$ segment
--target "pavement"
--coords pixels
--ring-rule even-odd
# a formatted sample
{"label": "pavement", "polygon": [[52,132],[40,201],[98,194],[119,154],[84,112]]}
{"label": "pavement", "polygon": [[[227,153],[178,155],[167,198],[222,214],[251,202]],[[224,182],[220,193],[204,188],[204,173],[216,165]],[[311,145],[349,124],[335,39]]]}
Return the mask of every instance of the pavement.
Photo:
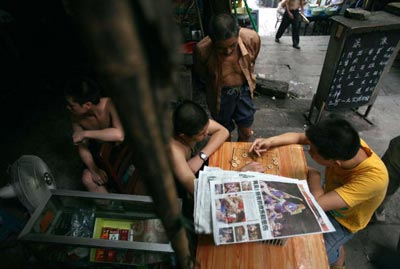
{"label": "pavement", "polygon": [[[309,123],[305,119],[304,114],[308,113],[313,95],[316,91],[330,36],[301,36],[301,50],[292,49],[291,36],[284,36],[279,44],[274,42],[274,37],[262,37],[262,48],[255,69],[258,74],[274,80],[281,80],[289,82],[289,88],[288,97],[283,100],[260,95],[255,98],[255,103],[259,110],[256,113],[254,127],[255,137],[267,137],[286,132],[302,132]],[[384,80],[376,100],[367,118],[373,123],[372,125],[352,111],[335,112],[353,124],[361,136],[372,148],[378,155],[382,156],[392,138],[400,134],[397,118],[400,112],[400,101],[398,87],[400,80],[400,63],[398,60]],[[346,255],[346,268],[365,269],[375,268],[370,262],[371,258],[383,248],[395,251],[400,235],[400,213],[399,208],[400,196],[398,191],[393,197],[388,205],[386,212],[386,221],[372,224],[362,231],[356,234],[354,238],[345,245]],[[318,168],[322,173],[324,169],[314,162],[306,152],[308,165]],[[322,119],[329,116],[330,112],[325,111],[322,115]]]}
{"label": "pavement", "polygon": [[[37,77],[31,76],[17,81],[22,91],[6,91],[2,93],[1,108],[5,128],[1,131],[2,153],[0,165],[0,186],[5,185],[10,179],[6,168],[20,156],[26,154],[38,155],[45,161],[55,176],[57,187],[61,189],[83,189],[80,180],[81,166],[79,158],[72,145],[70,123],[60,89],[62,79],[55,77]],[[313,94],[316,92],[330,36],[301,36],[301,50],[297,50],[292,47],[291,36],[283,36],[279,44],[274,42],[273,33],[276,17],[269,15],[260,24],[260,30],[267,29],[262,34],[262,47],[256,65],[256,73],[269,79],[287,81],[289,85],[288,97],[283,100],[256,94],[255,103],[258,109],[255,116],[254,137],[266,137],[290,131],[302,132],[308,123],[303,116],[308,112]],[[382,155],[386,149],[390,139],[400,134],[398,119],[400,112],[399,86],[400,82],[400,63],[396,60],[391,70],[385,77],[376,100],[368,117],[372,125],[351,111],[338,112],[356,127],[362,137],[378,155]],[[360,232],[345,246],[347,255],[346,268],[368,269],[375,268],[368,260],[382,249],[395,250],[400,234],[400,195],[398,191],[389,204],[386,213],[386,222],[370,224],[366,229]],[[8,261],[17,259],[23,265],[24,252],[15,247],[15,240],[0,250],[0,258],[7,269]],[[5,201],[0,200],[0,207],[9,208],[23,220],[27,217],[17,200]],[[323,169],[312,161],[307,154],[308,165]],[[274,10],[262,10],[260,14],[274,14]],[[323,117],[329,116],[329,112],[324,112]],[[12,268],[24,268],[18,265]]]}
{"label": "pavement", "polygon": [[[290,33],[282,37],[279,44],[274,42],[274,29],[275,24],[274,9],[261,9],[262,14],[270,14],[260,22],[260,31],[265,30],[262,39],[262,46],[260,54],[257,60],[255,69],[256,73],[269,79],[278,80],[289,82],[289,91],[288,96],[285,100],[274,99],[270,97],[260,96],[256,97],[255,104],[259,109],[256,113],[254,127],[255,137],[266,137],[290,131],[301,132],[308,123],[304,118],[304,114],[308,113],[312,98],[318,87],[319,80],[330,36],[300,36],[301,51],[293,48]],[[372,125],[353,112],[349,111],[335,112],[352,123],[359,132],[360,136],[367,142],[378,155],[382,156],[392,138],[400,135],[398,117],[400,110],[399,86],[400,82],[400,60],[398,56],[390,71],[384,78],[377,97],[367,118],[373,123]],[[378,256],[383,257],[384,263],[380,268],[399,268],[399,260],[393,261],[390,254],[395,251],[400,238],[400,191],[397,191],[389,203],[386,210],[386,221],[373,223],[369,225],[345,245],[346,255],[346,268],[365,269],[377,268],[370,261]],[[306,153],[308,165],[318,168],[322,172],[323,168],[316,164]],[[322,119],[329,116],[330,112],[325,111],[322,115]],[[364,112],[366,107],[361,107],[359,112]]]}

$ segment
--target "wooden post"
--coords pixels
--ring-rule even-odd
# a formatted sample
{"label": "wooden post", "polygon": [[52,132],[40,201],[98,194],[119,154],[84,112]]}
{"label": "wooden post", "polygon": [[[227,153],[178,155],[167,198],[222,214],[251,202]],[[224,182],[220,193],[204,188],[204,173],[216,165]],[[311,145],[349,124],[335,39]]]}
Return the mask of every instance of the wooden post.
{"label": "wooden post", "polygon": [[78,25],[97,61],[98,70],[109,88],[109,92],[119,111],[126,133],[126,138],[134,147],[134,162],[148,190],[153,198],[157,212],[163,223],[176,254],[181,268],[194,268],[190,253],[186,233],[181,224],[181,213],[173,177],[171,172],[168,151],[168,141],[171,134],[170,124],[171,120],[166,112],[172,91],[172,74],[178,62],[177,50],[179,42],[171,19],[172,13],[169,0],[157,1],[157,8],[152,1],[142,0],[133,1],[121,0],[117,1],[101,0],[87,0],[83,1],[69,1],[74,5]]}

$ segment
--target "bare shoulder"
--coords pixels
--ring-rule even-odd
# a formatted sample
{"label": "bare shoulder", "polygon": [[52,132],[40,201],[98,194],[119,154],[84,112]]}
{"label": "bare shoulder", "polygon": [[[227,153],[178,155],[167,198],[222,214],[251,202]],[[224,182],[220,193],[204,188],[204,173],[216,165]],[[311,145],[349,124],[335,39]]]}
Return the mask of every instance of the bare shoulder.
{"label": "bare shoulder", "polygon": [[107,97],[102,97],[98,106],[100,111],[101,112],[105,114],[109,114],[114,112],[116,109],[115,110],[115,105],[111,98]]}
{"label": "bare shoulder", "polygon": [[203,61],[209,58],[212,52],[212,42],[210,37],[208,36],[207,36],[201,40],[196,44],[195,51],[195,56],[198,60],[202,60]]}
{"label": "bare shoulder", "polygon": [[211,135],[214,132],[222,130],[226,130],[228,132],[227,130],[224,126],[212,119],[209,119],[209,123],[208,130]]}
{"label": "bare shoulder", "polygon": [[245,28],[240,28],[239,36],[242,41],[248,49],[260,50],[259,49],[261,44],[261,40],[259,35],[258,34],[258,33],[251,29]]}
{"label": "bare shoulder", "polygon": [[239,36],[243,39],[243,38],[248,39],[257,39],[258,41],[259,37],[259,36],[257,32],[251,29],[246,28],[242,27],[243,28],[240,28]]}
{"label": "bare shoulder", "polygon": [[173,159],[175,163],[176,164],[180,163],[181,164],[186,163],[188,159],[189,161],[190,155],[190,149],[175,139],[173,138],[171,138],[169,144],[170,151]]}
{"label": "bare shoulder", "polygon": [[101,96],[99,105],[105,110],[109,110],[114,107],[114,104],[111,98],[107,97],[102,97]]}
{"label": "bare shoulder", "polygon": [[171,138],[169,144],[169,148],[170,146],[171,153],[175,155],[176,154],[185,156],[185,150],[184,146],[180,142],[173,138]]}

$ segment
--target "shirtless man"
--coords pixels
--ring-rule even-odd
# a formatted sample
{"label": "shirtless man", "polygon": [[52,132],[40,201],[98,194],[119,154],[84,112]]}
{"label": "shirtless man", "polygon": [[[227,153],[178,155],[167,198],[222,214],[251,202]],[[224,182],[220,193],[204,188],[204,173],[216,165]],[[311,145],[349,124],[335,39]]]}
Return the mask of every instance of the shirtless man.
{"label": "shirtless man", "polygon": [[[194,185],[195,175],[202,167],[210,155],[216,151],[224,142],[228,138],[229,134],[225,128],[214,120],[209,119],[207,114],[203,108],[197,104],[191,101],[184,101],[175,108],[173,115],[173,136],[170,141],[170,146],[174,176],[187,193],[193,194],[194,190]],[[253,162],[243,168],[243,171],[252,171],[263,172],[264,170],[261,164]],[[195,150],[199,145],[201,146],[199,151]]]}
{"label": "shirtless man", "polygon": [[256,84],[255,76],[253,75],[255,62],[260,49],[260,38],[256,32],[252,30],[244,28],[240,28],[236,23],[235,18],[229,14],[220,14],[211,18],[209,35],[200,41],[197,45],[195,51],[195,62],[194,69],[200,79],[204,81],[206,85],[207,104],[213,118],[231,132],[235,129],[235,123],[238,128],[238,141],[249,141],[252,134],[251,126],[254,119],[255,107],[252,100],[254,91]]}
{"label": "shirtless man", "polygon": [[91,192],[99,192],[106,193],[108,189],[104,186],[108,180],[107,175],[104,170],[100,169],[93,158],[96,156],[95,147],[99,150],[99,142],[115,142],[119,143],[124,141],[124,131],[115,107],[110,98],[101,98],[98,86],[91,80],[87,78],[81,78],[72,80],[67,84],[65,91],[67,109],[71,112],[71,116],[73,131],[73,142],[78,148],[81,159],[86,166],[82,175],[82,181],[86,188]]}
{"label": "shirtless man", "polygon": [[299,8],[301,8],[301,12],[304,13],[304,0],[284,0],[278,4],[286,10],[283,16],[282,20],[275,37],[275,42],[280,43],[279,39],[281,38],[287,27],[291,24],[292,26],[292,37],[293,47],[300,50],[299,41],[300,43],[299,35],[299,31],[300,17]]}

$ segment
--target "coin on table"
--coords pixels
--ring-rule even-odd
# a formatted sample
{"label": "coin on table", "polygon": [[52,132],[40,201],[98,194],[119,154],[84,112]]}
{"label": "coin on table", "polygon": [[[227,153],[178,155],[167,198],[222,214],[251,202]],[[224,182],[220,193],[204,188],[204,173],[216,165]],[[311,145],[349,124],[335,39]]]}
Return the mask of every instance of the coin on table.
{"label": "coin on table", "polygon": [[232,159],[236,161],[237,160],[239,159],[235,156],[234,155]]}
{"label": "coin on table", "polygon": [[268,166],[269,169],[272,169],[273,167],[272,163],[271,165],[270,163]]}
{"label": "coin on table", "polygon": [[239,160],[237,160],[236,163],[239,164],[242,162]]}
{"label": "coin on table", "polygon": [[232,166],[235,167],[237,167],[238,164],[234,162],[232,162]]}
{"label": "coin on table", "polygon": [[243,158],[247,158],[248,154],[247,156],[247,153],[243,153],[242,156]]}

